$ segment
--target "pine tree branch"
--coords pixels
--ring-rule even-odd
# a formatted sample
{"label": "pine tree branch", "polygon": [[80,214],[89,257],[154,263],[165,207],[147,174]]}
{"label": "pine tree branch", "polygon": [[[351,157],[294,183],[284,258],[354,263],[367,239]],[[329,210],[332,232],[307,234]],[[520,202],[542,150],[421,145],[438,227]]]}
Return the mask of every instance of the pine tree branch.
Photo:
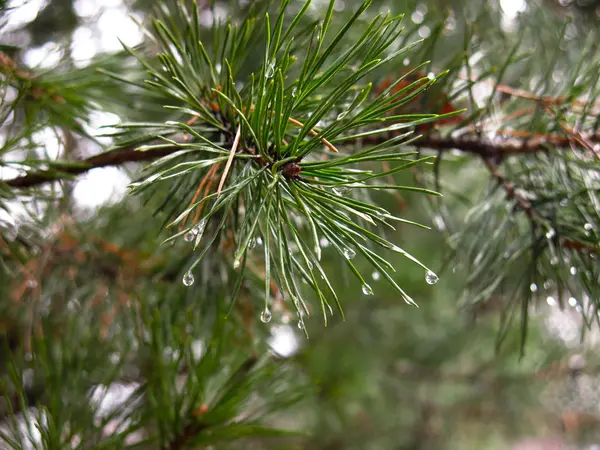
{"label": "pine tree branch", "polygon": [[[495,160],[488,157],[482,157],[483,161],[486,167],[494,179],[501,185],[505,192],[507,198],[515,201],[519,208],[524,211],[531,223],[531,227],[535,226],[535,219],[547,220],[549,219],[539,212],[530,201],[525,198],[519,191],[517,185],[513,183],[500,173],[498,165]],[[581,253],[600,253],[600,249],[598,247],[563,237],[559,242],[561,247],[571,249]]]}
{"label": "pine tree branch", "polygon": [[176,152],[180,148],[174,147],[170,147],[157,149],[152,149],[145,151],[137,151],[135,147],[98,154],[78,161],[75,161],[76,165],[64,168],[60,171],[43,171],[35,172],[8,180],[5,182],[7,186],[20,189],[33,187],[42,184],[63,179],[70,175],[81,175],[93,169],[98,168],[114,166],[119,166],[129,162],[136,162],[149,161]]}
{"label": "pine tree branch", "polygon": [[[519,155],[550,151],[552,146],[567,146],[573,139],[567,136],[559,140],[555,138],[550,142],[542,138],[522,139],[513,139],[502,141],[491,141],[478,136],[468,135],[456,137],[433,135],[425,135],[416,142],[419,146],[441,151],[455,150],[487,157],[501,157],[511,155]],[[149,161],[175,152],[181,149],[174,146],[165,148],[138,151],[134,148],[126,148],[96,155],[76,162],[77,166],[67,167],[59,171],[35,172],[5,181],[7,186],[20,189],[32,187],[44,183],[61,180],[67,175],[79,175],[96,168],[122,165],[129,162],[138,162]],[[372,135],[363,138],[363,142],[374,144],[380,143],[390,136]],[[586,136],[588,140],[600,141],[600,135],[592,137]]]}

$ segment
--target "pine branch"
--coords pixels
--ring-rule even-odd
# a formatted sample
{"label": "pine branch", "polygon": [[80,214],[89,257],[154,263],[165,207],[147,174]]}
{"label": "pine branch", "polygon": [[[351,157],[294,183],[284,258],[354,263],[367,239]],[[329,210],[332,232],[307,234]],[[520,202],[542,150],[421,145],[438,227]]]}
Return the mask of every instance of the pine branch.
{"label": "pine branch", "polygon": [[96,155],[74,162],[70,162],[73,166],[63,168],[60,172],[54,171],[41,171],[32,173],[6,181],[6,185],[10,187],[20,189],[32,187],[49,182],[61,180],[71,175],[81,175],[93,169],[112,166],[120,166],[129,162],[137,162],[148,161],[165,156],[180,150],[180,149],[175,146],[171,147],[156,149],[150,149],[146,151],[137,151],[135,147],[127,148],[116,151],[107,152]]}
{"label": "pine branch", "polygon": [[[532,227],[535,227],[535,220],[540,219],[546,221],[550,220],[537,210],[532,203],[519,192],[517,184],[513,183],[500,173],[498,165],[494,160],[488,157],[483,157],[482,159],[486,167],[492,176],[502,187],[506,193],[506,197],[510,200],[514,200],[518,206],[529,218]],[[559,242],[562,247],[571,249],[581,253],[600,253],[600,248],[563,237]]]}
{"label": "pine branch", "polygon": [[[504,141],[490,141],[482,137],[468,135],[457,137],[429,135],[425,135],[415,142],[418,146],[440,151],[457,150],[486,157],[499,157],[511,155],[524,155],[550,151],[553,146],[559,147],[568,145],[572,140],[569,136],[559,140],[555,139],[549,142],[541,138],[525,139],[512,139]],[[138,151],[133,147],[103,153],[75,162],[74,166],[65,168],[60,171],[35,172],[5,181],[6,185],[13,188],[22,189],[54,181],[59,181],[69,175],[81,175],[93,169],[112,166],[119,166],[129,162],[137,162],[150,161],[170,154],[182,149],[174,146],[157,149],[149,149],[145,151]],[[388,139],[379,135],[363,137],[363,143],[378,144]],[[600,141],[600,135],[594,135],[595,140]]]}

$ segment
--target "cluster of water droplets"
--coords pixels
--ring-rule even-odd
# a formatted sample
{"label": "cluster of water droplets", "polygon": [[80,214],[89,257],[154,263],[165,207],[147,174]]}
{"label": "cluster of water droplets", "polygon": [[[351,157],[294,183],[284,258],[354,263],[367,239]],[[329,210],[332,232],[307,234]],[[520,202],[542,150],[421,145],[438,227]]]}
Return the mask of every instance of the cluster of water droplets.
{"label": "cluster of water droplets", "polygon": [[343,186],[337,186],[332,189],[333,193],[340,197],[344,195],[351,190],[350,189],[350,188]]}
{"label": "cluster of water droplets", "polygon": [[353,249],[349,248],[344,248],[343,250],[343,254],[346,259],[352,259],[356,256],[356,252]]}
{"label": "cluster of water droplets", "polygon": [[204,218],[191,228],[184,236],[184,241],[189,242],[195,242],[195,246],[199,243],[203,235],[204,231],[206,227],[207,220],[208,219]]}
{"label": "cluster of water droplets", "polygon": [[249,242],[248,248],[251,249],[253,249],[257,247],[262,246],[263,242],[262,238],[260,237],[256,237],[258,238],[251,239]]}
{"label": "cluster of water droplets", "polygon": [[275,70],[275,61],[273,58],[268,64],[266,68],[265,73],[266,78],[272,78],[274,74]]}

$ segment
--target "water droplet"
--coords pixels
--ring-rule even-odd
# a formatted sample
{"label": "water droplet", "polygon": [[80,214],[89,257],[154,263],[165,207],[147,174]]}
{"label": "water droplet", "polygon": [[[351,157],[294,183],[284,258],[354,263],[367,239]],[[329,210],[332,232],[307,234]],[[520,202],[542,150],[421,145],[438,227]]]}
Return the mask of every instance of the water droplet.
{"label": "water droplet", "polygon": [[592,224],[588,223],[585,223],[584,226],[584,230],[587,231],[591,231],[593,227],[592,228]]}
{"label": "water droplet", "polygon": [[577,268],[573,266],[570,269],[571,276],[572,275],[576,275],[577,273]]}
{"label": "water droplet", "polygon": [[195,234],[192,232],[194,231],[188,231],[184,236],[184,241],[187,242],[192,242],[195,238]]}
{"label": "water droplet", "polygon": [[556,304],[556,300],[552,296],[548,296],[546,300],[547,304],[551,306],[555,305]]}
{"label": "water droplet", "polygon": [[556,266],[559,262],[558,256],[557,258],[556,256],[551,258],[550,263],[552,266]]}
{"label": "water droplet", "polygon": [[208,218],[203,218],[200,222],[193,227],[191,231],[195,234],[195,239],[194,248],[196,248],[199,244],[201,240],[206,227],[207,219]]}
{"label": "water droplet", "polygon": [[429,72],[427,75],[427,78],[431,80],[433,80],[435,78],[435,74],[433,72]]}
{"label": "water droplet", "polygon": [[203,218],[200,222],[193,227],[192,230],[191,230],[194,235],[200,235],[203,233],[206,226],[207,219],[205,218]]}
{"label": "water droplet", "polygon": [[356,252],[353,249],[349,248],[345,248],[343,251],[344,256],[348,259],[352,259],[356,256]]}
{"label": "water droplet", "polygon": [[240,266],[240,259],[238,258],[236,258],[233,263],[233,268],[236,269]]}
{"label": "water droplet", "polygon": [[263,323],[268,323],[271,321],[272,315],[272,314],[268,307],[264,307],[266,308],[261,312],[260,319]]}
{"label": "water droplet", "polygon": [[546,234],[546,238],[548,239],[552,239],[556,234],[555,230],[551,228],[551,230],[550,228]]}
{"label": "water droplet", "polygon": [[374,294],[372,289],[369,285],[365,283],[362,287],[362,293],[365,295],[372,295]]}
{"label": "water droplet", "polygon": [[182,281],[184,285],[185,286],[189,287],[190,286],[194,283],[195,280],[193,275],[190,270],[184,274]]}
{"label": "water droplet", "polygon": [[410,64],[410,60],[409,58],[405,58],[403,61],[403,63],[406,67],[407,66]]}
{"label": "water droplet", "polygon": [[563,199],[559,202],[560,206],[564,207],[568,205],[568,201],[567,199]]}
{"label": "water droplet", "polygon": [[549,289],[553,284],[553,280],[546,280],[543,284],[544,289]]}
{"label": "water droplet", "polygon": [[536,292],[538,291],[538,287],[536,283],[532,283],[530,286],[530,291],[532,292]]}
{"label": "water droplet", "polygon": [[320,241],[320,246],[321,248],[325,248],[329,246],[329,242],[327,238],[321,238]]}
{"label": "water droplet", "polygon": [[297,87],[294,87],[291,92],[291,95],[294,99],[297,95]]}
{"label": "water droplet", "polygon": [[268,65],[265,72],[265,76],[268,78],[270,78],[274,75],[275,67],[275,60],[272,60]]}
{"label": "water droplet", "polygon": [[299,320],[297,324],[298,329],[303,330],[304,330],[305,326],[303,320]]}
{"label": "water droplet", "polygon": [[380,275],[379,272],[375,271],[371,274],[373,280],[378,281],[380,279]]}
{"label": "water droplet", "polygon": [[578,302],[576,298],[572,297],[571,296],[568,300],[569,305],[573,307],[574,307],[578,305]]}
{"label": "water droplet", "polygon": [[350,189],[346,187],[338,186],[339,187],[334,187],[332,190],[334,194],[341,197],[342,196],[350,190]]}
{"label": "water droplet", "polygon": [[431,271],[427,271],[425,277],[427,283],[431,285],[432,285],[436,284],[439,280],[438,276],[433,272]]}
{"label": "water droplet", "polygon": [[337,120],[341,120],[345,118],[348,113],[348,111],[344,111],[339,114],[338,113]]}

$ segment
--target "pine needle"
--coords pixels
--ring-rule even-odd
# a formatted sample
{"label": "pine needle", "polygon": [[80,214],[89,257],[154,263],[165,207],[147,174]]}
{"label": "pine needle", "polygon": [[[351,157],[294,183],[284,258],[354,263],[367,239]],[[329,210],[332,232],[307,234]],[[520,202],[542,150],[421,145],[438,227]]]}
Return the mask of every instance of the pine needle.
{"label": "pine needle", "polygon": [[220,196],[221,191],[227,177],[229,171],[240,140],[241,134],[241,127],[242,126],[238,125],[234,141],[222,176],[219,183],[217,190],[217,197]]}

